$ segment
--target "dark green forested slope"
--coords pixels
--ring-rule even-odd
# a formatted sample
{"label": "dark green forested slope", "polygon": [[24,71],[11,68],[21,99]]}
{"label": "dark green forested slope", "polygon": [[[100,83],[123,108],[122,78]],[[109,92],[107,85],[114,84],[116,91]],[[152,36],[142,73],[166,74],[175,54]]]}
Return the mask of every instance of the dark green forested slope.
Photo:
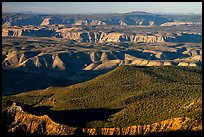
{"label": "dark green forested slope", "polygon": [[[3,107],[4,109],[8,100],[30,105],[37,107],[42,106],[50,106],[51,115],[59,120],[60,118],[67,119],[67,123],[68,125],[77,121],[77,119],[80,126],[80,121],[82,121],[89,118],[89,121],[84,122],[81,126],[98,127],[111,127],[149,124],[168,119],[178,117],[188,117],[202,123],[202,69],[198,67],[142,67],[127,65],[129,66],[121,66],[113,70],[90,81],[62,88],[56,87],[49,88],[44,90],[40,90],[22,93],[17,95],[9,96],[3,96]],[[107,115],[104,119],[99,118],[95,115]],[[107,110],[115,110],[110,113]],[[74,112],[71,116],[68,112]],[[61,112],[66,112],[68,113],[59,113]],[[91,115],[88,118],[87,115]],[[82,113],[86,111],[86,113]],[[61,120],[62,124],[63,120]]]}

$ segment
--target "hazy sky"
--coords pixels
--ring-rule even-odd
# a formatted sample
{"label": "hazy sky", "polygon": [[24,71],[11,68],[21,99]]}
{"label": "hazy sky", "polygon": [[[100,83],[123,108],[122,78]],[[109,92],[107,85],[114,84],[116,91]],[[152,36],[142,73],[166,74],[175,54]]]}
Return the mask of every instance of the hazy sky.
{"label": "hazy sky", "polygon": [[202,14],[202,2],[3,2],[2,5],[2,12],[10,12],[29,11],[45,13],[125,13],[135,11],[157,12],[172,13],[195,13]]}

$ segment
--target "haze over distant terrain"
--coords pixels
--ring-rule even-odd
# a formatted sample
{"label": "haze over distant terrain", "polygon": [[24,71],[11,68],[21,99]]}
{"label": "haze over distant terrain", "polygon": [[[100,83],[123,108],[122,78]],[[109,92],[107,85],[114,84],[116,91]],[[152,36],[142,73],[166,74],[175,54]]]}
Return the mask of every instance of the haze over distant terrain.
{"label": "haze over distant terrain", "polygon": [[59,13],[68,14],[73,14],[78,13],[83,14],[92,13],[126,13],[136,11],[145,11],[155,13],[167,13],[188,14],[192,14],[190,13],[198,14],[202,14],[202,2],[3,2],[2,5],[2,12],[14,12],[35,13],[49,14],[48,13],[54,14],[52,13],[61,14]]}

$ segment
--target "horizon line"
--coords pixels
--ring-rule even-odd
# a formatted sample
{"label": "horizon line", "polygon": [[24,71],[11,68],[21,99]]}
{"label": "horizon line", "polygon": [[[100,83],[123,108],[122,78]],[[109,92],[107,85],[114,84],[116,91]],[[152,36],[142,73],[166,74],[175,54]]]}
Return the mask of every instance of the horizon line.
{"label": "horizon line", "polygon": [[92,15],[90,14],[124,14],[138,12],[138,13],[141,12],[154,14],[165,15],[165,14],[168,15],[202,15],[202,13],[188,12],[190,13],[185,12],[187,13],[181,12],[153,12],[143,11],[139,11],[123,12],[87,12],[71,13],[66,13],[50,12],[45,12],[37,11],[39,12],[33,11],[10,11],[12,12],[6,11],[2,11],[2,14],[13,14],[11,13],[18,14],[59,14],[57,15],[62,14],[70,14],[75,15],[80,14],[84,14],[84,15],[88,14]]}

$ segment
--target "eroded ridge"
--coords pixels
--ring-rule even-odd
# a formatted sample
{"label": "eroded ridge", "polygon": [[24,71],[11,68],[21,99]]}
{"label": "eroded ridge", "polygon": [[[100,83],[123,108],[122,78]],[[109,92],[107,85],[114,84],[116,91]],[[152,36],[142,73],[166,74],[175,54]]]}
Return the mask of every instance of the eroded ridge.
{"label": "eroded ridge", "polygon": [[7,118],[5,120],[6,128],[7,128],[9,133],[16,132],[28,133],[33,134],[55,135],[71,135],[76,134],[97,135],[143,135],[161,133],[169,132],[174,131],[202,131],[202,126],[201,124],[197,124],[192,120],[186,117],[181,117],[169,119],[151,124],[147,125],[136,125],[127,127],[103,128],[83,128],[71,127],[67,125],[59,124],[53,121],[47,115],[39,116],[34,115],[26,112],[19,106],[14,103],[13,103],[11,107],[9,107],[4,111],[3,116]]}

